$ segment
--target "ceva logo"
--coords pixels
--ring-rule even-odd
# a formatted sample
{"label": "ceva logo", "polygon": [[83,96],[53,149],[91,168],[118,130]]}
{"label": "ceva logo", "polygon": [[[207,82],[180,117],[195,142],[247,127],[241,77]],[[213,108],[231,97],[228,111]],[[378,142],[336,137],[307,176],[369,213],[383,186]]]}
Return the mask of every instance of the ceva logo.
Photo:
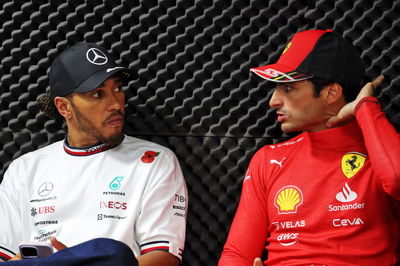
{"label": "ceva logo", "polygon": [[345,218],[346,219],[335,219],[331,222],[333,222],[333,226],[337,227],[350,226],[360,225],[364,224],[363,220],[360,218],[349,219]]}

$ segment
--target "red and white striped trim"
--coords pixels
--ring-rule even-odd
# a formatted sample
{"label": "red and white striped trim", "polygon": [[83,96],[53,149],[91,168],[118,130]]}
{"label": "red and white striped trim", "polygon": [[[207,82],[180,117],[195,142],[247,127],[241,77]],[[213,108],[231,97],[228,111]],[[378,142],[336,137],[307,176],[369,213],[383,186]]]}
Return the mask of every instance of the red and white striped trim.
{"label": "red and white striped trim", "polygon": [[141,255],[145,254],[152,251],[159,250],[169,252],[169,241],[152,241],[154,242],[150,242],[140,245],[141,253]]}
{"label": "red and white striped trim", "polygon": [[0,259],[4,261],[6,261],[12,258],[15,254],[15,253],[8,249],[4,247],[0,246]]}

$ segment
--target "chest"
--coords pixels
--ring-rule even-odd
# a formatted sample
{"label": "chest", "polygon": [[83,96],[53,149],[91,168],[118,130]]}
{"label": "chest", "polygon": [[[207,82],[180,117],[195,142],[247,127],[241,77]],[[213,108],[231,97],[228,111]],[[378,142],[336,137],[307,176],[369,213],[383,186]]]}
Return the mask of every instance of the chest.
{"label": "chest", "polygon": [[[59,160],[36,166],[35,172],[26,206],[26,215],[32,227],[31,231],[35,232],[35,236],[39,240],[44,240],[51,235],[58,233],[62,224],[64,233],[68,229],[89,232],[94,230],[98,232],[115,230],[110,225],[125,224],[132,224],[140,211],[140,204],[147,182],[147,178],[152,171],[144,168],[134,160],[127,162],[107,157],[93,157],[87,158],[69,157],[61,164]],[[49,164],[59,165],[56,167],[48,167]]]}
{"label": "chest", "polygon": [[333,213],[337,213],[344,209],[351,208],[356,210],[365,209],[367,205],[375,205],[370,196],[381,193],[368,157],[363,150],[353,150],[342,152],[304,150],[296,155],[290,154],[283,154],[272,156],[267,162],[269,179],[267,185],[268,210],[272,222],[276,220],[286,220],[289,218],[300,220],[308,219],[310,221],[317,220],[324,216],[328,221]]}

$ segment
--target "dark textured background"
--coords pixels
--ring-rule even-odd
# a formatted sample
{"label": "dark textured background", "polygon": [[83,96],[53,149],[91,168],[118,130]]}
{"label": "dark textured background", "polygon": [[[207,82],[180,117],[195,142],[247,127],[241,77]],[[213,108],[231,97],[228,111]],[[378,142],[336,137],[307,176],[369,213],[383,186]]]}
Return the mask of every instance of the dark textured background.
{"label": "dark textured background", "polygon": [[68,46],[80,41],[96,42],[110,51],[119,62],[134,69],[139,75],[129,83],[127,94],[127,134],[154,141],[169,147],[177,154],[186,178],[190,199],[186,248],[182,265],[216,265],[240,196],[241,184],[246,167],[253,153],[264,145],[277,142],[288,138],[279,129],[274,112],[268,109],[268,91],[272,86],[248,71],[250,67],[259,66],[276,60],[289,39],[297,31],[318,28],[324,29],[331,28],[349,38],[359,47],[370,78],[382,73],[387,76],[377,95],[389,119],[400,129],[399,67],[400,33],[399,23],[400,1],[344,1],[233,0],[135,1],[131,0],[51,1],[37,0],[29,2],[20,0],[2,0],[0,7],[0,39],[2,43],[0,50],[0,180],[10,162],[18,156],[63,138],[63,130],[38,112],[36,99],[48,90],[48,68],[57,54]]}

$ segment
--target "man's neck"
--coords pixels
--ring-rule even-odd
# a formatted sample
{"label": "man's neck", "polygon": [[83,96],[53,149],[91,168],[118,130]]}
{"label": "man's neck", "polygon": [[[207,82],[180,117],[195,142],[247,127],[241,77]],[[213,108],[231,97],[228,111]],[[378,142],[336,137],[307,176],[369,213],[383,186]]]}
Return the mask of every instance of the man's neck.
{"label": "man's neck", "polygon": [[100,144],[99,141],[99,140],[91,138],[78,138],[74,137],[69,134],[67,136],[67,142],[70,147],[77,148],[84,148],[94,146]]}

